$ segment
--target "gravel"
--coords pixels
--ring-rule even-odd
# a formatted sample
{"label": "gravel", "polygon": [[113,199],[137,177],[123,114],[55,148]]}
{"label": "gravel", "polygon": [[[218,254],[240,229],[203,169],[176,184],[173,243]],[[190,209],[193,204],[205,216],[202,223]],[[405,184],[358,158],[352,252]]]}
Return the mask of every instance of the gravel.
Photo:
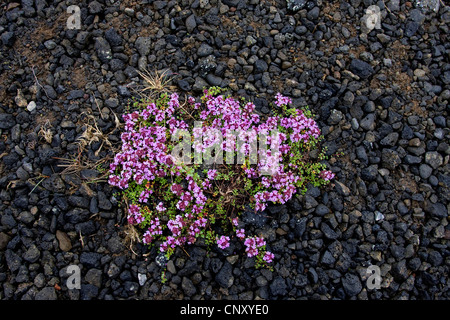
{"label": "gravel", "polygon": [[[82,17],[81,30],[67,30],[64,21],[67,17],[65,1],[24,0],[18,7],[0,8],[0,130],[2,137],[0,141],[0,299],[5,300],[231,299],[448,299],[450,167],[448,106],[450,99],[450,44],[445,40],[450,26],[450,9],[443,3],[436,9],[417,1],[359,1],[339,2],[290,0],[279,2],[228,0],[218,1],[161,1],[127,2],[126,6],[110,1],[77,1]],[[169,70],[179,93],[198,95],[208,85],[228,86],[233,95],[253,100],[260,115],[271,115],[273,96],[278,92],[291,97],[296,107],[308,105],[323,132],[329,166],[337,176],[328,187],[308,187],[306,194],[298,194],[285,204],[271,206],[262,214],[244,211],[241,221],[247,232],[264,236],[268,248],[275,253],[273,270],[255,269],[255,259],[246,257],[243,244],[234,239],[230,250],[210,249],[203,243],[176,250],[170,261],[131,237],[116,190],[96,180],[102,176],[96,167],[80,167],[77,173],[65,169],[71,158],[93,163],[114,156],[111,146],[93,141],[80,155],[77,141],[94,117],[97,127],[115,147],[119,147],[121,130],[114,130],[116,117],[120,120],[129,102],[143,82],[136,70]],[[362,33],[361,20],[370,4],[380,6],[381,28]],[[368,289],[366,269],[371,265],[381,267],[381,289]],[[68,266],[80,267],[81,289],[67,288]],[[165,270],[165,283],[160,279]]]}

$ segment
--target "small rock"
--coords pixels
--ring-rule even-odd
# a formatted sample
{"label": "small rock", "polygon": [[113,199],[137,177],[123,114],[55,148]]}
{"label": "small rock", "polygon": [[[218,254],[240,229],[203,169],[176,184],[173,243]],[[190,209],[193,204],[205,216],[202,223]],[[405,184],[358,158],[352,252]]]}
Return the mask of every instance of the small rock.
{"label": "small rock", "polygon": [[38,292],[35,297],[35,300],[57,300],[57,295],[54,287],[45,287]]}
{"label": "small rock", "polygon": [[147,280],[147,278],[146,274],[140,273],[138,273],[138,277],[139,285],[142,286],[144,285]]}
{"label": "small rock", "polygon": [[419,173],[422,179],[428,179],[431,175],[433,170],[429,165],[425,164],[421,164],[419,167]]}
{"label": "small rock", "polygon": [[362,285],[359,278],[355,275],[350,273],[346,273],[342,279],[342,284],[345,292],[349,297],[355,296],[360,293],[362,289]]}
{"label": "small rock", "polygon": [[30,101],[27,106],[27,110],[30,112],[34,111],[36,108],[36,103],[34,101]]}
{"label": "small rock", "polygon": [[196,15],[192,14],[186,20],[186,27],[188,32],[190,33],[194,32],[193,31],[197,26],[195,16]]}
{"label": "small rock", "polygon": [[371,76],[374,72],[374,71],[373,67],[369,64],[359,59],[353,59],[350,64],[349,68],[351,72],[363,79],[365,79]]}
{"label": "small rock", "polygon": [[197,51],[197,55],[200,57],[205,57],[213,53],[214,49],[210,46],[208,44],[202,43],[198,49]]}
{"label": "small rock", "polygon": [[287,294],[287,285],[285,279],[280,276],[277,276],[270,285],[270,290],[272,294],[272,295],[277,296],[277,295],[284,296]]}
{"label": "small rock", "polygon": [[287,9],[290,11],[295,13],[296,12],[304,8],[306,5],[308,1],[309,0],[288,0],[286,1],[287,5]]}
{"label": "small rock", "polygon": [[21,89],[17,89],[17,94],[14,100],[17,105],[17,106],[22,107],[26,107],[28,104],[27,100],[25,98],[22,93]]}
{"label": "small rock", "polygon": [[109,63],[109,62],[112,58],[112,53],[110,45],[106,39],[101,37],[97,37],[95,41],[94,50],[95,48],[98,57],[102,63]]}
{"label": "small rock", "polygon": [[189,278],[185,277],[183,277],[181,285],[182,289],[186,296],[190,297],[194,295],[197,291],[193,283]]}
{"label": "small rock", "polygon": [[32,244],[28,249],[23,255],[23,259],[31,263],[32,263],[36,262],[39,258],[40,256],[40,252],[35,244]]}
{"label": "small rock", "polygon": [[232,266],[229,262],[225,262],[223,266],[217,275],[216,274],[215,280],[221,287],[225,288],[229,288],[233,285],[234,279],[233,275],[232,274]]}
{"label": "small rock", "polygon": [[0,129],[9,129],[15,126],[16,124],[15,117],[14,117],[10,114],[4,113],[0,113]]}
{"label": "small rock", "polygon": [[11,238],[10,237],[10,236],[3,232],[0,232],[0,250],[4,250],[6,247]]}
{"label": "small rock", "polygon": [[443,157],[436,151],[430,151],[432,152],[427,152],[425,155],[425,162],[430,165],[433,169],[436,169],[443,164]]}
{"label": "small rock", "polygon": [[67,252],[71,250],[72,246],[71,241],[67,234],[65,232],[58,230],[56,232],[56,237],[59,243],[59,246],[61,250]]}
{"label": "small rock", "polygon": [[369,113],[362,119],[360,123],[360,127],[367,131],[371,131],[374,130],[376,125],[375,120],[375,114],[373,113]]}
{"label": "small rock", "polygon": [[350,189],[342,183],[336,180],[335,181],[335,185],[338,192],[340,194],[344,196],[349,196],[350,194]]}

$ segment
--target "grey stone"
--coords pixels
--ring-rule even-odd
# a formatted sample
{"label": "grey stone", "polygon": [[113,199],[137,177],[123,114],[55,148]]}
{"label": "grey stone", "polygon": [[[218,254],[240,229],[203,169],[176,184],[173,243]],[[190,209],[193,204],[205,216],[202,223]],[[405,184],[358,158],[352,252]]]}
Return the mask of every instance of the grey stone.
{"label": "grey stone", "polygon": [[419,173],[422,179],[428,179],[431,175],[433,170],[429,165],[425,164],[421,164],[419,167]]}
{"label": "grey stone", "polygon": [[3,232],[0,232],[0,250],[4,250],[7,246],[7,245],[11,238],[10,236]]}
{"label": "grey stone", "polygon": [[266,62],[267,61],[261,60],[263,59],[259,59],[255,61],[254,66],[254,72],[257,73],[262,73],[268,70],[268,66]]}
{"label": "grey stone", "polygon": [[285,296],[287,293],[287,285],[285,279],[280,276],[277,276],[270,285],[270,290],[273,296]]}
{"label": "grey stone", "polygon": [[362,119],[360,123],[360,127],[367,131],[371,131],[375,129],[376,124],[375,123],[375,114],[373,113],[369,113]]}
{"label": "grey stone", "polygon": [[0,113],[0,129],[9,129],[15,126],[16,124],[15,118],[10,114],[4,113]]}
{"label": "grey stone", "polygon": [[184,292],[186,296],[190,297],[193,296],[197,292],[196,288],[193,283],[189,278],[185,277],[183,277],[181,287],[182,285],[183,292]]}
{"label": "grey stone", "polygon": [[101,37],[96,37],[94,47],[96,51],[98,57],[102,63],[109,63],[109,62],[112,58],[112,53],[110,45],[106,39]]}
{"label": "grey stone", "polygon": [[399,134],[395,132],[391,132],[393,133],[390,133],[380,141],[381,145],[386,146],[393,146],[397,143],[399,136]]}
{"label": "grey stone", "polygon": [[6,263],[10,271],[13,272],[17,271],[22,264],[22,258],[15,253],[14,254],[13,250],[8,249],[5,253]]}
{"label": "grey stone", "polygon": [[122,45],[122,38],[117,32],[114,28],[110,28],[105,32],[105,36],[106,40],[111,44],[109,45],[113,46],[113,47]]}
{"label": "grey stone", "polygon": [[286,1],[287,7],[287,9],[292,12],[296,12],[304,8],[306,5],[308,1],[306,0],[288,0]]}
{"label": "grey stone", "polygon": [[391,149],[383,149],[382,154],[382,163],[384,167],[388,169],[393,170],[401,163],[401,161],[400,157],[396,151]]}
{"label": "grey stone", "polygon": [[31,263],[32,263],[36,262],[39,258],[40,256],[40,252],[35,244],[32,244],[28,249],[23,255],[23,259]]}
{"label": "grey stone", "polygon": [[229,288],[233,285],[234,279],[232,272],[232,266],[229,262],[225,262],[223,266],[217,275],[216,274],[215,280],[221,287],[225,288]]}
{"label": "grey stone", "polygon": [[445,205],[441,203],[437,202],[438,203],[432,203],[429,201],[427,201],[424,208],[425,212],[429,214],[434,217],[440,218],[444,218],[448,217],[448,211]]}
{"label": "grey stone", "polygon": [[150,53],[151,47],[150,48],[151,42],[151,38],[149,37],[138,37],[136,40],[134,45],[141,56],[146,56]]}
{"label": "grey stone", "polygon": [[100,262],[101,254],[93,252],[82,252],[80,256],[80,263],[84,266],[88,268],[97,268],[100,266]]}
{"label": "grey stone", "polygon": [[193,31],[197,26],[197,25],[194,13],[186,19],[186,27],[188,32],[190,33],[194,32]]}
{"label": "grey stone", "polygon": [[197,55],[200,57],[205,57],[213,53],[214,49],[212,47],[205,43],[202,43],[198,49],[197,51]]}
{"label": "grey stone", "polygon": [[45,287],[42,289],[36,294],[35,299],[36,300],[57,300],[57,295],[54,287]]}
{"label": "grey stone", "polygon": [[362,289],[362,285],[358,276],[355,275],[350,273],[346,273],[342,279],[342,284],[345,292],[349,297],[355,296],[360,293]]}
{"label": "grey stone", "polygon": [[84,280],[88,283],[100,288],[102,284],[102,274],[103,274],[102,270],[94,268],[91,269],[90,268],[84,277]]}
{"label": "grey stone", "polygon": [[374,72],[374,71],[373,67],[369,64],[359,59],[353,59],[350,64],[349,68],[351,72],[363,79],[365,79],[371,76]]}
{"label": "grey stone", "polygon": [[335,240],[338,238],[338,234],[326,223],[321,223],[321,227],[320,228],[326,238],[330,239]]}
{"label": "grey stone", "polygon": [[425,154],[425,162],[430,165],[433,169],[436,169],[443,164],[443,157],[436,151],[430,151]]}

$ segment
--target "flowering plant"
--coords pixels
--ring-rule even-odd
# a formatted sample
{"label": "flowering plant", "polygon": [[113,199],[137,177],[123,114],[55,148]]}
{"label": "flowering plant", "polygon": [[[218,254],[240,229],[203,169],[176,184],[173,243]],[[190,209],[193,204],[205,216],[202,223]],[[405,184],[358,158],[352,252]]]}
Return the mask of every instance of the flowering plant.
{"label": "flowering plant", "polygon": [[[256,267],[266,266],[274,260],[274,254],[266,250],[266,242],[260,237],[247,235],[239,216],[248,204],[256,212],[265,211],[268,202],[285,204],[297,191],[305,192],[308,183],[318,186],[326,184],[335,176],[320,160],[326,159],[323,149],[315,162],[309,155],[310,151],[317,149],[321,138],[318,126],[307,109],[301,110],[287,107],[293,102],[288,98],[277,93],[275,103],[277,110],[273,116],[263,119],[254,112],[256,106],[251,102],[240,102],[230,96],[222,96],[223,89],[213,87],[205,91],[199,102],[191,96],[182,103],[177,94],[164,93],[154,101],[143,101],[135,103],[137,110],[124,115],[125,129],[121,136],[122,146],[110,166],[109,183],[121,189],[128,213],[128,222],[143,229],[142,242],[149,245],[156,245],[169,259],[176,247],[195,243],[198,238],[203,238],[208,245],[216,245],[221,249],[228,248],[233,238],[243,240],[247,257],[256,257]],[[227,156],[227,163],[223,163],[223,151]],[[254,146],[260,146],[257,152]],[[180,137],[185,144],[180,144]],[[236,158],[239,165],[234,164]]]}

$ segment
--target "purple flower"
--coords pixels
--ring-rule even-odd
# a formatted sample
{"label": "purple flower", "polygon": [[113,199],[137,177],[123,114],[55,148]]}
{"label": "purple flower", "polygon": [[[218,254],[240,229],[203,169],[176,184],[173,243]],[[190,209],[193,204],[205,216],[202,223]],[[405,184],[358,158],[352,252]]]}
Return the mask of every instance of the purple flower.
{"label": "purple flower", "polygon": [[229,247],[230,243],[229,244],[230,238],[227,236],[221,236],[217,241],[218,247],[222,249],[227,249],[225,248]]}
{"label": "purple flower", "polygon": [[265,261],[268,263],[271,263],[273,261],[274,255],[274,254],[268,251],[267,251],[264,256],[263,259]]}
{"label": "purple flower", "polygon": [[207,175],[209,180],[214,180],[217,175],[217,170],[213,169],[209,170],[208,169]]}

